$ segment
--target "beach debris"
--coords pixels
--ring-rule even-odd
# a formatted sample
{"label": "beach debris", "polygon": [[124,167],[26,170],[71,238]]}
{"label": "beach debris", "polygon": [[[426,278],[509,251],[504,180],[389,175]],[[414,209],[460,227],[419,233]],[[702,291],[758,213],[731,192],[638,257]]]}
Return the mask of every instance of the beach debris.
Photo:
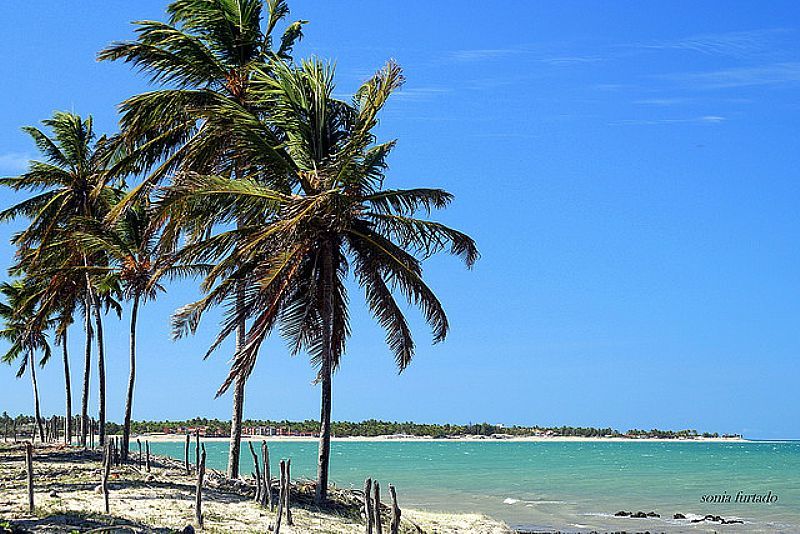
{"label": "beach debris", "polygon": [[276,520],[274,527],[273,534],[279,534],[283,513],[285,498],[285,487],[284,482],[286,474],[286,465],[284,460],[282,459],[279,464],[280,479],[279,486],[278,508]]}
{"label": "beach debris", "polygon": [[195,530],[193,526],[192,525],[188,525],[180,532],[183,534],[195,534]]}
{"label": "beach debris", "polygon": [[53,498],[57,498],[58,497],[58,493],[54,490],[51,490],[49,493],[49,497]]}
{"label": "beach debris", "polygon": [[199,459],[197,466],[197,480],[196,489],[195,512],[197,525],[200,530],[204,528],[203,522],[202,505],[202,489],[205,472],[206,452],[204,445],[202,445],[202,450],[198,453]]}

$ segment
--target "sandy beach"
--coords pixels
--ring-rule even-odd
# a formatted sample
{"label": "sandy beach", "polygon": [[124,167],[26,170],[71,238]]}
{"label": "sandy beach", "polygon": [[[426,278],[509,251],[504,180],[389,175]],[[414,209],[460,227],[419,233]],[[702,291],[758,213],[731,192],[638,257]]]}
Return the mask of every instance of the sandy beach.
{"label": "sandy beach", "polygon": [[[103,514],[103,495],[96,490],[100,480],[100,454],[55,446],[37,447],[34,454],[35,513],[27,512],[26,474],[22,447],[9,445],[0,447],[0,528],[3,521],[29,532],[77,532],[96,531],[114,526],[113,532],[177,532],[194,523],[195,476],[186,474],[177,461],[161,458],[154,462],[150,474],[133,464],[112,467],[110,479],[110,514]],[[206,533],[264,533],[275,520],[274,514],[258,506],[251,497],[235,492],[213,487],[213,479],[204,490],[203,505]],[[507,534],[513,532],[506,525],[479,514],[448,514],[402,509],[402,533],[479,534]],[[339,504],[331,510],[321,510],[298,499],[292,509],[295,526],[282,525],[281,532],[300,533],[361,534],[365,529],[358,507]]]}
{"label": "sandy beach", "polygon": [[[661,442],[676,443],[702,443],[743,442],[748,440],[742,438],[707,438],[701,437],[690,439],[683,439],[649,438],[635,439],[616,437],[599,437],[595,438],[585,437],[559,436],[533,436],[494,438],[481,436],[466,436],[455,438],[437,438],[417,436],[403,436],[383,435],[372,437],[355,436],[349,437],[332,437],[332,441],[343,442],[382,442],[386,441],[403,442],[423,441],[428,442],[560,442],[592,442],[657,443]],[[303,436],[284,436],[244,435],[242,441],[282,441],[291,442],[318,441],[317,437]],[[154,442],[173,442],[185,440],[185,434],[149,433],[134,436]],[[230,437],[203,437],[203,441],[222,442],[230,442]]]}

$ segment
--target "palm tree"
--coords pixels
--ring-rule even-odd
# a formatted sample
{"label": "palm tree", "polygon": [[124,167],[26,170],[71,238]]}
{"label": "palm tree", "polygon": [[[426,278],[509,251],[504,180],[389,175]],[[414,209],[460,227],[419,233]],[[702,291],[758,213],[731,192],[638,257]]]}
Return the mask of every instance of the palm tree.
{"label": "palm tree", "polygon": [[[278,23],[288,15],[289,9],[284,0],[240,0],[175,0],[168,6],[169,22],[137,21],[137,40],[112,44],[98,55],[100,60],[125,60],[149,75],[153,82],[171,86],[135,96],[122,103],[122,131],[132,159],[141,170],[152,169],[151,173],[127,195],[110,215],[117,217],[134,202],[143,198],[173,170],[240,175],[244,164],[232,151],[230,118],[218,109],[223,108],[244,112],[253,108],[248,86],[257,67],[269,70],[272,63],[289,60],[293,46],[302,36],[303,20],[289,24],[278,42],[273,47],[273,33]],[[243,377],[234,386],[228,477],[238,477],[245,381]],[[246,325],[239,323],[237,347],[241,345]],[[267,19],[262,26],[264,11]]]}
{"label": "palm tree", "polygon": [[74,223],[79,230],[71,234],[89,254],[106,253],[111,265],[89,268],[96,275],[106,274],[106,283],[119,283],[124,298],[132,302],[131,308],[129,358],[130,363],[126,399],[122,440],[122,459],[128,460],[136,369],[136,343],[137,321],[140,304],[155,298],[158,292],[165,290],[160,281],[164,276],[173,277],[204,271],[205,266],[177,266],[173,264],[171,256],[159,253],[156,226],[151,216],[151,212],[143,202],[137,202],[122,214],[112,227],[95,220],[78,220]]}
{"label": "palm tree", "polygon": [[[58,255],[65,264],[56,270],[52,264],[52,245],[57,242],[69,242],[62,237],[65,230],[74,218],[102,219],[116,199],[116,193],[108,184],[114,177],[128,170],[121,165],[113,165],[120,154],[117,145],[105,137],[96,138],[91,117],[84,119],[70,112],[56,112],[52,118],[41,122],[52,131],[52,137],[36,127],[27,127],[23,129],[33,138],[45,161],[31,161],[29,171],[19,176],[0,179],[0,183],[13,189],[34,191],[36,195],[0,212],[0,222],[26,216],[30,222],[26,229],[14,236],[12,243],[18,246],[19,269],[32,275],[50,277],[44,272],[61,271],[68,279],[52,279],[52,291],[42,301],[54,302],[61,298],[59,291],[66,285],[75,285],[68,268],[78,264],[86,266],[104,264],[103,255],[88,255],[74,248],[61,248]],[[98,360],[100,443],[105,441],[105,362],[101,310],[103,295],[99,294],[88,273],[84,273],[79,300],[84,300],[88,326],[90,316],[94,317],[94,332],[97,344]],[[87,434],[90,352],[91,334],[87,328],[87,356],[85,364],[81,416],[83,445]],[[43,251],[48,251],[48,263],[42,260]]]}
{"label": "palm tree", "polygon": [[[351,269],[375,318],[386,331],[386,339],[401,372],[411,361],[415,349],[410,329],[393,293],[398,290],[410,303],[419,307],[433,331],[434,343],[444,339],[450,327],[442,305],[422,278],[421,260],[446,248],[472,266],[479,256],[473,239],[440,223],[415,216],[449,204],[453,196],[440,189],[384,189],[386,159],[395,141],[374,145],[377,115],[391,93],[403,83],[400,67],[391,62],[359,89],[351,105],[333,98],[333,68],[313,59],[296,68],[283,64],[275,65],[271,73],[254,77],[251,90],[271,112],[266,128],[277,128],[285,149],[279,172],[290,174],[289,182],[297,185],[289,192],[272,189],[260,179],[264,168],[275,169],[273,148],[264,153],[262,142],[247,143],[253,136],[243,135],[237,148],[240,157],[253,163],[253,175],[236,181],[225,176],[181,174],[159,198],[163,216],[193,218],[203,213],[221,224],[236,219],[245,223],[187,246],[180,254],[184,262],[228,254],[208,275],[202,286],[209,292],[202,299],[181,309],[174,319],[175,334],[179,336],[195,330],[205,309],[229,297],[239,281],[249,281],[241,305],[229,308],[225,325],[212,349],[245,319],[253,320],[220,393],[252,372],[261,344],[277,323],[294,353],[304,349],[312,356],[321,386],[320,440],[316,492],[317,503],[326,501],[330,452],[331,388],[333,371],[338,368],[350,333],[346,280]],[[256,117],[240,117],[247,125],[235,124],[237,131],[255,132]]]}
{"label": "palm tree", "polygon": [[4,298],[4,302],[0,302],[0,318],[4,322],[0,332],[0,338],[7,340],[10,344],[8,351],[1,357],[4,362],[11,363],[23,355],[17,373],[17,378],[21,377],[26,369],[30,370],[34,400],[34,407],[35,419],[41,443],[45,441],[44,426],[40,410],[40,404],[36,372],[35,352],[40,350],[44,353],[40,361],[42,366],[50,359],[51,351],[45,331],[49,325],[39,322],[36,318],[36,307],[38,298],[41,293],[40,289],[23,280],[16,280],[10,283],[5,281],[0,285],[0,294]]}

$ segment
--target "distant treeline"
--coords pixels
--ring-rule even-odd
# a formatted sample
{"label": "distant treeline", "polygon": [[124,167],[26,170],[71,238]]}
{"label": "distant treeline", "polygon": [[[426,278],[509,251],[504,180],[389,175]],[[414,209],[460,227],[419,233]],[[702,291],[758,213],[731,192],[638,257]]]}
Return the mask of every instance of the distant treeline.
{"label": "distant treeline", "polygon": [[[513,436],[549,435],[553,436],[659,438],[670,439],[704,437],[719,437],[719,433],[699,432],[690,429],[677,431],[654,429],[649,430],[631,429],[624,433],[610,427],[603,428],[562,426],[558,427],[528,426],[507,426],[484,423],[462,425],[442,424],[426,424],[410,422],[393,422],[372,419],[359,422],[341,421],[332,423],[333,435],[342,437],[355,436],[369,437],[404,434],[414,436],[441,438],[453,436],[474,435],[490,436],[494,434]],[[217,419],[196,418],[183,421],[132,421],[132,432],[138,434],[168,432],[184,432],[190,428],[203,428],[206,435],[226,436],[230,434],[230,421],[222,421]],[[246,429],[254,429],[255,433],[261,434],[271,429],[282,434],[297,434],[306,435],[319,433],[319,422],[312,420],[299,421],[245,420],[242,425]],[[33,424],[33,417],[22,415],[15,417],[18,426]],[[108,422],[108,433],[117,434],[122,431],[121,425],[114,422]],[[11,423],[12,419],[6,412],[0,416],[0,424]],[[730,434],[722,437],[736,437]]]}

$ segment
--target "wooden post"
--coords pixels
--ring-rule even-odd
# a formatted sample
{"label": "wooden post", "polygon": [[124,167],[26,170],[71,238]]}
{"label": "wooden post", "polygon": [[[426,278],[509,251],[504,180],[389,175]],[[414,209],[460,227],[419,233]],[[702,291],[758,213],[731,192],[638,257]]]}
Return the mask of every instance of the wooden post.
{"label": "wooden post", "polygon": [[27,482],[28,496],[29,512],[34,513],[34,504],[33,459],[33,444],[29,441],[25,441],[25,448],[26,466],[27,474]]}
{"label": "wooden post", "polygon": [[189,454],[190,436],[188,432],[185,437],[184,459],[185,463],[185,469],[187,477],[190,473],[189,458]]}
{"label": "wooden post", "polygon": [[196,429],[195,434],[195,446],[196,444],[195,458],[196,462],[195,463],[198,467],[201,459],[201,455],[200,446],[201,448],[199,429]]}
{"label": "wooden post", "polygon": [[205,473],[206,455],[205,448],[203,444],[201,453],[199,453],[199,459],[197,467],[197,474],[196,497],[195,506],[196,520],[197,524],[200,529],[204,529],[202,510],[202,491],[203,481]]}
{"label": "wooden post", "polygon": [[292,526],[294,525],[293,518],[290,507],[291,487],[291,460],[290,458],[286,460],[285,469],[285,481],[284,504],[286,511],[287,525]]}
{"label": "wooden post", "polygon": [[392,513],[390,527],[390,534],[399,534],[399,530],[401,518],[401,511],[398,505],[397,500],[396,491],[394,486],[390,484],[388,487],[390,493],[392,504]]}
{"label": "wooden post", "polygon": [[110,513],[108,479],[109,478],[112,460],[112,446],[110,442],[107,442],[105,449],[105,453],[103,474],[101,486],[104,498],[104,507],[106,515]]}
{"label": "wooden post", "polygon": [[279,467],[280,472],[279,489],[279,494],[277,508],[278,506],[275,528],[272,534],[279,534],[284,506],[284,493],[286,469],[285,468],[285,460],[280,460]]}
{"label": "wooden post", "polygon": [[12,425],[13,431],[13,437],[15,444],[17,441],[17,436],[16,419],[13,419]]}
{"label": "wooden post", "polygon": [[380,507],[381,507],[379,481],[374,481],[373,485],[374,495],[373,502],[374,516],[374,520],[375,530],[376,534],[382,534],[381,512]]}
{"label": "wooden post", "polygon": [[364,486],[364,504],[365,524],[366,528],[365,530],[366,534],[372,534],[373,530],[372,500],[371,498],[372,484],[371,478],[366,478]]}
{"label": "wooden post", "polygon": [[262,481],[261,478],[259,464],[259,460],[257,454],[256,454],[251,441],[248,440],[248,445],[253,459],[254,465],[255,491],[254,500],[259,503],[261,502]]}
{"label": "wooden post", "polygon": [[151,469],[150,451],[149,440],[146,440],[145,444],[146,450],[146,471],[149,473]]}
{"label": "wooden post", "polygon": [[140,468],[142,464],[143,455],[142,457],[142,446],[141,442],[139,438],[137,438],[138,454],[138,462],[137,464]]}
{"label": "wooden post", "polygon": [[269,506],[270,511],[274,511],[274,505],[275,507],[271,486],[271,478],[269,457],[269,453],[266,441],[262,440],[262,457],[263,467],[262,480],[263,478],[262,487],[262,507]]}

